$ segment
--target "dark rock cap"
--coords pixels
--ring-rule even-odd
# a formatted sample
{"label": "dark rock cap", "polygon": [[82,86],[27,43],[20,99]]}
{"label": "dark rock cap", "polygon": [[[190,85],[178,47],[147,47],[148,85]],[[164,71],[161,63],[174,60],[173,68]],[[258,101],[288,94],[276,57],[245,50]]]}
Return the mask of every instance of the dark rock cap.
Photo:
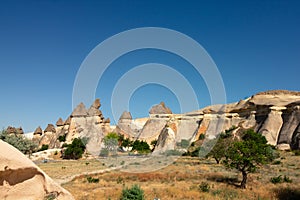
{"label": "dark rock cap", "polygon": [[97,108],[95,109],[99,109],[101,106],[100,100],[101,99],[97,98],[92,105],[92,107]]}
{"label": "dark rock cap", "polygon": [[161,104],[155,105],[150,109],[149,113],[152,114],[172,114],[172,110],[171,112],[170,108],[166,107],[165,103],[163,102],[159,103]]}
{"label": "dark rock cap", "polygon": [[71,115],[73,117],[86,117],[88,115],[87,110],[84,104],[81,102],[73,111]]}
{"label": "dark rock cap", "polygon": [[38,126],[34,132],[34,135],[42,135],[42,131],[43,132],[40,126],[39,127]]}
{"label": "dark rock cap", "polygon": [[46,132],[51,132],[56,133],[56,130],[54,125],[52,124],[48,124],[47,128],[43,131]]}
{"label": "dark rock cap", "polygon": [[88,111],[88,115],[91,116],[102,116],[102,112],[97,108],[93,106],[91,106]]}
{"label": "dark rock cap", "polygon": [[63,122],[62,118],[59,118],[57,122],[56,121],[56,126],[63,126],[64,124],[64,120]]}
{"label": "dark rock cap", "polygon": [[71,116],[69,116],[65,121],[64,125],[70,125],[71,121]]}
{"label": "dark rock cap", "polygon": [[131,121],[132,118],[131,113],[126,111],[124,111],[120,118],[120,120],[123,119],[130,119]]}

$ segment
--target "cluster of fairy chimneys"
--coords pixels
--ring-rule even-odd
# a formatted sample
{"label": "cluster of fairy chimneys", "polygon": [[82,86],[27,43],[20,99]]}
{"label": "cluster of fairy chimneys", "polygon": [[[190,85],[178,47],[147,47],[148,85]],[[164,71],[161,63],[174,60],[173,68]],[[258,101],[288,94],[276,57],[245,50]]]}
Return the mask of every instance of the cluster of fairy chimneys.
{"label": "cluster of fairy chimneys", "polygon": [[[59,127],[69,126],[71,124],[72,118],[92,117],[96,117],[95,116],[100,118],[101,123],[108,124],[110,123],[110,119],[109,118],[105,119],[103,116],[102,112],[98,109],[101,107],[100,99],[96,99],[89,109],[86,109],[85,105],[82,103],[81,103],[75,108],[71,114],[65,121],[61,118],[60,117],[56,123],[56,126]],[[56,129],[54,125],[52,124],[48,124],[45,130],[43,131],[41,127],[40,126],[34,131],[34,135],[42,135],[43,133],[49,132],[56,133]]]}
{"label": "cluster of fairy chimneys", "polygon": [[24,132],[22,128],[22,127],[17,128],[10,126],[8,126],[8,128],[6,130],[7,133],[10,134],[24,134]]}

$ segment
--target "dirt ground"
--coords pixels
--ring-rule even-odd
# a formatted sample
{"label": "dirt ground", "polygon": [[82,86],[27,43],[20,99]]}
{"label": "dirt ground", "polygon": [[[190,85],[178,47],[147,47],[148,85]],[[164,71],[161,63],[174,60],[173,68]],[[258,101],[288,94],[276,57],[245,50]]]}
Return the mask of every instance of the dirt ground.
{"label": "dirt ground", "polygon": [[[220,164],[216,164],[212,159],[203,159],[188,157],[180,157],[167,166],[158,170],[141,173],[134,173],[134,170],[127,172],[122,171],[129,166],[135,166],[137,168],[143,168],[143,165],[136,161],[126,166],[126,162],[119,158],[120,165],[108,165],[105,161],[100,159],[72,161],[57,161],[37,164],[51,177],[63,185],[63,187],[72,193],[76,200],[96,200],[119,199],[123,188],[130,187],[134,184],[138,184],[144,191],[146,199],[152,200],[158,197],[160,200],[205,199],[268,199],[277,199],[281,200],[294,199],[300,199],[300,156],[295,156],[290,152],[281,152],[280,157],[272,165],[263,166],[255,173],[249,175],[247,189],[242,190],[237,186],[241,180],[241,175],[236,171],[232,170],[228,170]],[[286,176],[293,181],[290,183],[281,183],[275,184],[271,183],[270,179],[279,175]],[[89,183],[86,177],[92,177],[100,180],[96,183]],[[207,191],[199,185],[206,185]]]}

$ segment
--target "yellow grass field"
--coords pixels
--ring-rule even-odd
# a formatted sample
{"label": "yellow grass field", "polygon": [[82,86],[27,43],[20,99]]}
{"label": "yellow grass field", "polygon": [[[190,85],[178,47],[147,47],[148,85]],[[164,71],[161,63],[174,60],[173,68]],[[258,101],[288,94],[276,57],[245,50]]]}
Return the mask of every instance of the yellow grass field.
{"label": "yellow grass field", "polygon": [[[235,171],[228,171],[224,166],[216,164],[213,160],[200,160],[199,158],[185,157],[181,157],[170,165],[159,170],[146,173],[130,173],[117,170],[113,170],[104,172],[100,170],[110,168],[102,162],[98,160],[60,161],[39,164],[39,167],[43,169],[49,176],[61,183],[64,188],[71,192],[76,199],[81,200],[105,200],[110,199],[114,200],[119,198],[124,187],[130,187],[134,184],[139,184],[144,191],[146,199],[152,200],[157,197],[161,200],[206,199],[210,200],[217,199],[256,199],[277,199],[281,200],[285,199],[300,199],[300,156],[295,156],[290,152],[282,152],[277,162],[271,165],[263,166],[255,173],[251,174],[248,179],[247,189],[243,190],[237,187],[242,176]],[[280,175],[285,175],[291,179],[293,183],[282,183],[274,184],[270,182],[270,178]],[[203,192],[199,186],[202,182],[208,184],[209,188],[209,192]],[[98,183],[89,183],[86,178],[89,176],[100,179]]]}

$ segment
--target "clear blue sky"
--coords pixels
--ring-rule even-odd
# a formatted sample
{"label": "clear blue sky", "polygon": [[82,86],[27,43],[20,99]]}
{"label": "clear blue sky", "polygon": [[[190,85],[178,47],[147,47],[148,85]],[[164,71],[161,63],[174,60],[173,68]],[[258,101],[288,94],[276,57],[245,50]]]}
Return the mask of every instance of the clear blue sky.
{"label": "clear blue sky", "polygon": [[[225,84],[228,102],[237,101],[260,91],[275,89],[300,90],[299,78],[300,68],[300,1],[257,0],[245,1],[137,1],[40,1],[36,0],[30,1],[0,0],[0,89],[1,93],[0,114],[0,125],[4,128],[9,125],[22,126],[25,131],[33,131],[39,124],[44,129],[48,123],[55,123],[59,117],[65,118],[72,112],[72,91],[76,74],[82,62],[89,52],[101,42],[113,35],[129,29],[141,27],[163,27],[179,31],[193,38],[205,48],[217,65]],[[100,98],[102,103],[102,110],[105,117],[111,117],[110,103],[111,91],[119,77],[135,65],[151,62],[163,63],[172,66],[186,76],[195,89],[201,107],[209,105],[210,101],[207,89],[201,77],[195,77],[192,69],[179,67],[189,65],[176,56],[162,51],[150,50],[133,52],[120,58],[113,63],[99,83],[96,96]],[[135,92],[130,102],[130,110],[134,117],[147,116],[150,105],[164,101],[175,112],[179,112],[178,103],[174,95],[166,88],[155,85],[146,85]]]}

